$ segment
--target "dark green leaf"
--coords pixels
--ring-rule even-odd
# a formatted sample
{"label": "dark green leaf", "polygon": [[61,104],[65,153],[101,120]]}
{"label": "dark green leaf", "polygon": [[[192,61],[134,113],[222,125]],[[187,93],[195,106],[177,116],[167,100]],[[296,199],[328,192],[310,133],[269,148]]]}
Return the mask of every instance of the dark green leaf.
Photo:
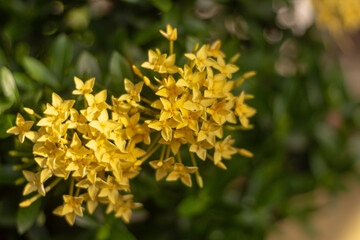
{"label": "dark green leaf", "polygon": [[123,56],[119,53],[115,51],[114,51],[111,57],[109,67],[111,85],[113,92],[114,93],[119,94],[124,92],[124,78],[127,78],[132,79],[132,73],[129,65]]}
{"label": "dark green leaf", "polygon": [[85,78],[84,81],[85,79],[94,77],[98,79],[100,79],[101,75],[100,72],[100,68],[97,60],[93,55],[86,51],[85,51],[83,52],[82,52],[78,60],[77,65],[77,73],[80,78]]}
{"label": "dark green leaf", "polygon": [[6,133],[7,129],[8,129],[13,126],[13,124],[15,120],[15,116],[11,114],[1,115],[2,111],[1,110],[1,102],[0,105],[0,139],[5,138],[9,136],[10,135]]}
{"label": "dark green leaf", "polygon": [[2,114],[7,110],[13,105],[13,103],[5,101],[0,101],[0,115]]}
{"label": "dark green leaf", "polygon": [[163,12],[168,12],[172,7],[172,1],[170,0],[151,0],[151,2],[153,5],[154,6]]}
{"label": "dark green leaf", "polygon": [[0,47],[0,67],[4,66],[6,63],[6,58],[4,53],[2,49]]}
{"label": "dark green leaf", "polygon": [[17,229],[19,234],[23,234],[24,233],[31,228],[35,221],[40,211],[41,203],[41,199],[39,199],[36,201],[28,207],[24,208],[19,208],[17,212]]}
{"label": "dark green leaf", "polygon": [[62,79],[63,77],[65,68],[69,65],[72,59],[73,53],[73,46],[71,42],[65,34],[61,34],[56,38],[54,43],[50,51],[50,66],[53,71],[58,78],[58,79]]}
{"label": "dark green leaf", "polygon": [[125,240],[136,240],[136,239],[131,232],[130,232],[124,227],[125,228],[121,228],[114,226],[111,231],[111,234],[109,239],[114,240],[120,239]]}
{"label": "dark green leaf", "polygon": [[28,74],[35,80],[41,83],[45,84],[49,86],[54,90],[58,90],[60,89],[60,85],[58,80],[54,74],[42,63],[36,59],[28,56],[24,58],[23,62],[23,66]]}
{"label": "dark green leaf", "polygon": [[16,84],[20,91],[23,90],[27,92],[33,92],[34,88],[35,90],[34,82],[30,80],[26,74],[18,72],[14,72],[13,75]]}
{"label": "dark green leaf", "polygon": [[180,215],[184,216],[188,216],[188,217],[196,215],[204,211],[204,208],[205,210],[207,206],[209,201],[207,195],[204,193],[206,192],[203,192],[197,196],[190,196],[184,199],[179,205],[177,209]]}
{"label": "dark green leaf", "polygon": [[2,164],[4,165],[0,165],[0,185],[6,185],[13,186],[16,179],[20,177],[20,171],[17,171],[12,168],[15,167],[11,164],[5,164],[7,165]]}
{"label": "dark green leaf", "polygon": [[19,96],[18,90],[16,86],[14,78],[10,70],[5,67],[4,66],[1,70],[1,84],[2,90],[5,96],[9,101],[14,102],[18,100]]}

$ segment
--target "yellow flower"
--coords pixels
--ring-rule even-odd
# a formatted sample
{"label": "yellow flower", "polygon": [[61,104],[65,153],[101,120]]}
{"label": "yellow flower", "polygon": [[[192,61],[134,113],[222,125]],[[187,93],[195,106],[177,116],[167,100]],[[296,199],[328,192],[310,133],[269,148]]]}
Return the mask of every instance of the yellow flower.
{"label": "yellow flower", "polygon": [[108,176],[105,182],[99,184],[102,184],[100,192],[98,193],[98,197],[107,197],[110,201],[112,204],[116,204],[116,202],[118,199],[120,195],[118,190],[122,190],[129,191],[129,187],[127,183],[126,184],[118,182],[116,179],[110,176]]}
{"label": "yellow flower", "polygon": [[206,74],[206,72],[193,72],[191,68],[187,65],[185,63],[184,69],[179,69],[180,72],[179,72],[182,78],[179,79],[176,84],[178,86],[191,88],[189,89],[195,89],[193,88],[199,89],[205,84]]}
{"label": "yellow flower", "polygon": [[248,118],[252,116],[256,113],[256,110],[254,108],[250,107],[244,103],[245,98],[245,94],[244,91],[243,91],[238,98],[237,101],[235,110],[235,114],[238,116],[241,123],[245,128],[249,127],[249,122]]}
{"label": "yellow flower", "polygon": [[92,78],[86,81],[85,83],[80,79],[76,77],[74,77],[74,79],[76,90],[73,91],[72,94],[77,95],[83,95],[91,93],[93,90],[94,85],[95,81],[95,78]]}
{"label": "yellow flower", "polygon": [[211,56],[216,58],[219,57],[225,58],[225,54],[220,50],[221,48],[221,41],[218,40],[214,42],[208,49],[208,56]]}
{"label": "yellow flower", "polygon": [[81,205],[84,200],[83,196],[75,197],[68,195],[63,195],[64,204],[63,205],[56,208],[53,212],[56,215],[61,216],[65,216],[65,218],[68,223],[68,224],[72,226],[74,224],[76,215],[82,217],[83,215],[83,209],[84,209]]}
{"label": "yellow flower", "polygon": [[121,126],[120,124],[113,121],[109,119],[108,113],[106,109],[105,109],[103,110],[102,110],[97,120],[94,120],[89,123],[90,126],[96,129],[102,133],[106,135],[104,136],[110,137],[110,133],[115,129]]}
{"label": "yellow flower", "polygon": [[221,127],[215,123],[208,121],[206,121],[202,123],[202,126],[198,134],[197,141],[200,142],[204,140],[205,140],[210,144],[214,146],[215,144],[215,139],[216,135],[215,131],[219,129]]}
{"label": "yellow flower", "polygon": [[217,62],[214,64],[213,65],[214,68],[218,70],[222,73],[226,74],[227,77],[230,78],[232,77],[232,73],[234,73],[239,70],[239,68],[233,64],[226,64],[223,58],[224,57],[219,56],[217,59]]}
{"label": "yellow flower", "polygon": [[182,87],[178,87],[173,76],[171,75],[169,75],[169,77],[165,79],[163,84],[155,94],[162,97],[169,98],[172,100],[175,100],[179,95],[183,93],[184,89]]}
{"label": "yellow flower", "polygon": [[144,82],[140,82],[135,85],[129,80],[126,78],[124,79],[125,85],[125,89],[128,94],[122,94],[124,95],[120,96],[119,101],[126,101],[124,100],[131,101],[140,102],[141,99],[140,94],[141,93]]}
{"label": "yellow flower", "polygon": [[167,177],[166,180],[169,181],[175,181],[179,179],[180,177],[181,181],[187,186],[191,188],[192,184],[190,173],[194,173],[196,172],[198,168],[196,167],[187,167],[180,163],[175,163],[173,169]]}
{"label": "yellow flower", "polygon": [[157,49],[157,52],[152,51],[154,50],[149,50],[148,54],[148,58],[149,58],[148,62],[144,62],[141,66],[144,68],[150,69],[160,73],[168,73],[172,74],[177,73],[178,69],[174,64],[175,64],[175,54],[171,54],[168,58],[166,54],[161,54],[160,50]]}
{"label": "yellow flower", "polygon": [[25,137],[33,125],[34,123],[34,121],[25,121],[21,114],[18,113],[17,115],[16,122],[16,126],[12,127],[5,132],[9,134],[19,135],[19,139],[21,143],[23,143],[25,139]]}
{"label": "yellow flower", "polygon": [[164,178],[167,174],[173,170],[173,165],[175,161],[173,156],[162,161],[158,160],[154,161],[150,161],[149,163],[155,170],[156,168],[156,180],[158,181]]}
{"label": "yellow flower", "polygon": [[116,217],[121,217],[127,224],[128,222],[129,224],[132,213],[132,209],[140,208],[143,205],[139,203],[134,203],[132,199],[134,195],[129,194],[124,196],[119,195],[118,198],[115,203],[109,203],[107,210],[106,208],[106,213],[110,213],[110,212],[114,211]]}
{"label": "yellow flower", "polygon": [[84,115],[89,119],[87,120],[92,120],[92,119],[97,116],[94,116],[105,109],[108,109],[108,106],[106,102],[107,95],[107,91],[105,90],[103,90],[95,95],[95,96],[91,94],[87,94],[85,95],[85,99],[88,105],[88,107]]}
{"label": "yellow flower", "polygon": [[24,188],[23,193],[23,195],[27,195],[36,190],[43,196],[45,196],[45,189],[43,185],[43,182],[47,180],[45,179],[44,178],[42,182],[41,180],[40,173],[41,172],[35,173],[29,171],[23,170],[23,174],[26,179],[28,182]]}
{"label": "yellow flower", "polygon": [[52,96],[52,105],[48,104],[46,110],[43,112],[47,115],[53,116],[57,116],[57,119],[60,121],[65,121],[68,117],[70,113],[70,109],[71,109],[75,102],[74,100],[67,100],[63,101],[62,98],[55,93],[53,93]]}
{"label": "yellow flower", "polygon": [[207,150],[211,149],[214,146],[207,142],[206,140],[199,142],[196,142],[190,146],[189,151],[195,153],[201,160],[205,161],[207,156]]}
{"label": "yellow flower", "polygon": [[161,134],[164,140],[167,141],[171,141],[173,132],[172,129],[176,124],[176,122],[172,119],[167,119],[169,120],[159,121],[156,120],[149,122],[148,127],[156,130],[157,131],[161,131]]}
{"label": "yellow flower", "polygon": [[185,56],[189,59],[194,61],[198,70],[201,72],[203,71],[205,67],[208,67],[213,65],[213,61],[209,60],[207,50],[208,52],[208,47],[207,45],[203,45],[200,49],[196,54],[196,55],[192,53],[186,53]]}
{"label": "yellow flower", "polygon": [[216,142],[215,147],[214,160],[214,164],[218,164],[221,160],[222,158],[227,159],[231,159],[231,156],[236,153],[237,153],[237,151],[234,147],[230,146],[236,141],[232,139],[231,140],[231,135],[229,135],[222,141]]}
{"label": "yellow flower", "polygon": [[172,28],[171,25],[167,24],[166,31],[165,33],[163,30],[160,30],[160,32],[164,37],[170,41],[176,41],[177,39],[177,30],[176,28]]}
{"label": "yellow flower", "polygon": [[216,124],[217,123],[218,125],[222,125],[226,122],[227,118],[228,115],[232,114],[231,108],[234,106],[233,102],[227,102],[223,100],[224,101],[219,102],[215,102],[210,108],[207,108],[207,113],[209,113]]}
{"label": "yellow flower", "polygon": [[121,116],[121,121],[122,121],[125,127],[125,132],[128,139],[130,139],[134,137],[138,132],[139,128],[140,127],[138,123],[139,123],[140,117],[140,113],[137,113],[135,114],[129,118],[128,114],[122,117]]}

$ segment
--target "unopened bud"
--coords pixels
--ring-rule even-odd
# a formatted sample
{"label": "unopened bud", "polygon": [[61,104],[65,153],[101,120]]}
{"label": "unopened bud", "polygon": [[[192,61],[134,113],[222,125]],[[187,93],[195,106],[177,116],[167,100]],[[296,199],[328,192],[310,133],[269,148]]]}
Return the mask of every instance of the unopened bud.
{"label": "unopened bud", "polygon": [[252,153],[249,151],[245,149],[238,149],[238,153],[243,156],[251,158],[253,157],[253,153]]}
{"label": "unopened bud", "polygon": [[243,75],[243,78],[248,79],[246,78],[250,78],[256,75],[256,72],[255,71],[251,71],[246,73]]}

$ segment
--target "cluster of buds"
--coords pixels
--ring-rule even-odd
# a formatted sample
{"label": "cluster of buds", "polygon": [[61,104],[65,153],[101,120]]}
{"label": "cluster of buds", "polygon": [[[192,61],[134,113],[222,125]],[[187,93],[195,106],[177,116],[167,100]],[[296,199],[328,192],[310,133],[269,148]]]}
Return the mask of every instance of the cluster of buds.
{"label": "cluster of buds", "polygon": [[[41,196],[45,196],[58,182],[65,181],[69,184],[69,193],[63,196],[64,204],[54,210],[54,214],[65,217],[69,224],[73,226],[76,216],[82,216],[85,204],[90,214],[94,212],[99,203],[107,205],[106,213],[114,212],[116,217],[122,217],[125,222],[129,222],[133,208],[141,207],[141,203],[134,203],[129,181],[140,173],[142,164],[146,161],[156,170],[156,180],[175,181],[179,179],[187,186],[192,187],[191,174],[195,174],[198,185],[202,188],[203,182],[198,169],[197,161],[209,160],[222,169],[227,169],[222,159],[231,159],[232,155],[239,154],[248,157],[252,156],[251,152],[233,146],[234,141],[230,135],[224,137],[224,129],[251,129],[249,118],[255,114],[255,109],[245,104],[245,100],[253,97],[243,92],[237,97],[230,92],[240,86],[245,79],[254,76],[253,72],[246,73],[237,80],[231,80],[233,75],[239,68],[233,64],[225,62],[225,55],[220,49],[221,45],[220,40],[211,45],[195,46],[193,53],[184,54],[189,61],[181,68],[176,65],[173,44],[177,37],[177,30],[168,25],[166,32],[160,31],[170,42],[170,54],[162,54],[159,49],[149,51],[149,60],[141,64],[143,68],[153,70],[153,76],[144,76],[137,67],[133,65],[133,71],[141,80],[136,84],[127,79],[124,80],[126,93],[117,98],[112,97],[112,105],[106,104],[107,94],[106,90],[92,95],[95,79],[90,79],[84,82],[78,78],[74,78],[76,89],[72,93],[79,96],[77,100],[64,100],[53,92],[51,104],[47,104],[42,117],[29,108],[24,108],[27,113],[39,119],[36,124],[37,130],[31,131],[35,121],[26,121],[19,113],[16,120],[16,125],[6,132],[19,135],[21,143],[26,137],[34,143],[33,153],[36,164],[33,172],[24,169],[23,173],[27,181],[23,194],[33,196],[19,204],[22,208],[28,206]],[[141,94],[145,86],[152,90],[154,100],[145,99]],[[73,107],[83,104],[83,110]],[[181,155],[190,155],[183,161]]]}

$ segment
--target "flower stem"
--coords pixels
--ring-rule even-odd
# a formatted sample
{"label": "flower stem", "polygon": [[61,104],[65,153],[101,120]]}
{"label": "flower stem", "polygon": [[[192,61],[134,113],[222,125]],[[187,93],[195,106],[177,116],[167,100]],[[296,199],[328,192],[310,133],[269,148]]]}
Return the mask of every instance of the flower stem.
{"label": "flower stem", "polygon": [[170,40],[170,54],[169,55],[173,54],[173,41]]}
{"label": "flower stem", "polygon": [[71,195],[73,195],[74,185],[74,180],[75,182],[74,178],[71,178],[70,187],[69,191],[69,195],[73,196]]}
{"label": "flower stem", "polygon": [[140,159],[138,160],[142,162],[143,162],[147,160],[161,145],[159,144],[157,145],[155,145],[157,146],[153,148],[153,149]]}

